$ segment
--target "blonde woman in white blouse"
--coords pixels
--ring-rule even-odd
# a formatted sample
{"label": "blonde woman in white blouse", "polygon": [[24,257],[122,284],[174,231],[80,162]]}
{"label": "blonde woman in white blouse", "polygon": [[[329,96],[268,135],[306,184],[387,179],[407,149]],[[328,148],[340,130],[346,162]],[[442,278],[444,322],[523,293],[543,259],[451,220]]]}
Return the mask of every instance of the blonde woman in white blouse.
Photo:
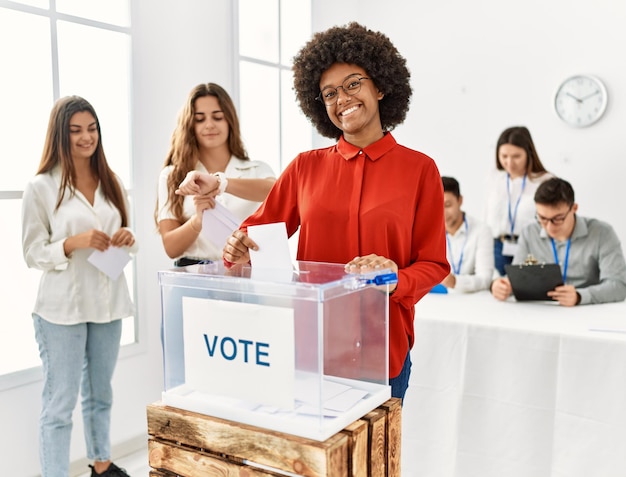
{"label": "blonde woman in white blouse", "polygon": [[490,174],[484,219],[490,228],[494,239],[494,261],[496,270],[501,276],[505,275],[504,265],[511,263],[516,250],[518,237],[522,228],[535,220],[534,194],[538,186],[553,175],[546,170],[538,155],[529,130],[523,126],[509,127],[501,133],[496,145],[496,169]]}

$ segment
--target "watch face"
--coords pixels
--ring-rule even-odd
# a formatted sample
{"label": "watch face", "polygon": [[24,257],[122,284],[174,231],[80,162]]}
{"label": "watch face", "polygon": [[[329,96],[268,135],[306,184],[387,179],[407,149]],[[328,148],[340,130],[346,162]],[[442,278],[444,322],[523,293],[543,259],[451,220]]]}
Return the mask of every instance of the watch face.
{"label": "watch face", "polygon": [[607,105],[607,91],[602,81],[595,77],[587,75],[578,75],[566,79],[561,85],[556,93],[554,105],[556,113],[563,121],[572,126],[579,127],[586,127],[596,122],[602,117]]}

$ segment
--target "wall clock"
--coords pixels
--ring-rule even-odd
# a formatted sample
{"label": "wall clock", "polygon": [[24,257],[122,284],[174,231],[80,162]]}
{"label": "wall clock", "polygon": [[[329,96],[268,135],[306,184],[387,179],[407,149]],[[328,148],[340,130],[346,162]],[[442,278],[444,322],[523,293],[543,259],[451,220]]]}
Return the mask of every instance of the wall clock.
{"label": "wall clock", "polygon": [[603,115],[606,109],[608,101],[608,97],[606,87],[600,79],[591,75],[580,74],[568,78],[561,83],[554,97],[554,107],[557,114],[560,119],[569,125],[575,127],[586,127],[591,125],[598,121]]}

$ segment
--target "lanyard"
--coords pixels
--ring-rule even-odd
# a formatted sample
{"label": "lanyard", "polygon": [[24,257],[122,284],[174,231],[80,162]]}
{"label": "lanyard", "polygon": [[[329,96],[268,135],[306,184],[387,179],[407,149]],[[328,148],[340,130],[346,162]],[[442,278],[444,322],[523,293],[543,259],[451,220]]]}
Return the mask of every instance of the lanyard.
{"label": "lanyard", "polygon": [[466,218],[464,214],[464,222],[465,238],[461,249],[461,253],[457,264],[454,263],[454,257],[451,243],[449,234],[446,231],[446,237],[448,248],[450,260],[449,261],[452,268],[454,275],[459,275],[464,255],[464,251],[467,243],[468,237],[468,223]]}
{"label": "lanyard", "polygon": [[[571,241],[570,237],[567,242],[566,250],[563,268],[563,282],[566,282],[567,271],[568,267],[569,256]],[[554,258],[557,265],[559,264],[558,254],[555,242],[553,238],[550,238],[552,246]]]}
{"label": "lanyard", "polygon": [[513,235],[518,208],[526,185],[527,174],[524,174],[522,182],[521,190],[516,202],[513,213],[512,214],[511,207],[511,202],[510,179],[510,174],[507,173],[507,184],[508,206],[508,217],[510,225],[510,234]]}

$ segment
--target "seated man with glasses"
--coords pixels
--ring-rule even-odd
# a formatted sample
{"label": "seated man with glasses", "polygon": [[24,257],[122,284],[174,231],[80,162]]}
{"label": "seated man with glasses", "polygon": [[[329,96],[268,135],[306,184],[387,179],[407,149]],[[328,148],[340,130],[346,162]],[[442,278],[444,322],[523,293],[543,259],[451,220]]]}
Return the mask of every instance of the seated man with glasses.
{"label": "seated man with glasses", "polygon": [[[570,306],[623,301],[626,297],[626,264],[620,242],[613,228],[608,224],[597,219],[581,217],[575,214],[579,205],[575,203],[573,187],[566,181],[558,178],[552,178],[541,184],[534,195],[537,223],[527,225],[521,232],[513,264],[522,264],[530,254],[540,263],[556,263],[560,265],[564,283],[547,294],[562,306]],[[491,285],[491,292],[496,299],[505,300],[513,293],[508,277],[495,279]]]}

